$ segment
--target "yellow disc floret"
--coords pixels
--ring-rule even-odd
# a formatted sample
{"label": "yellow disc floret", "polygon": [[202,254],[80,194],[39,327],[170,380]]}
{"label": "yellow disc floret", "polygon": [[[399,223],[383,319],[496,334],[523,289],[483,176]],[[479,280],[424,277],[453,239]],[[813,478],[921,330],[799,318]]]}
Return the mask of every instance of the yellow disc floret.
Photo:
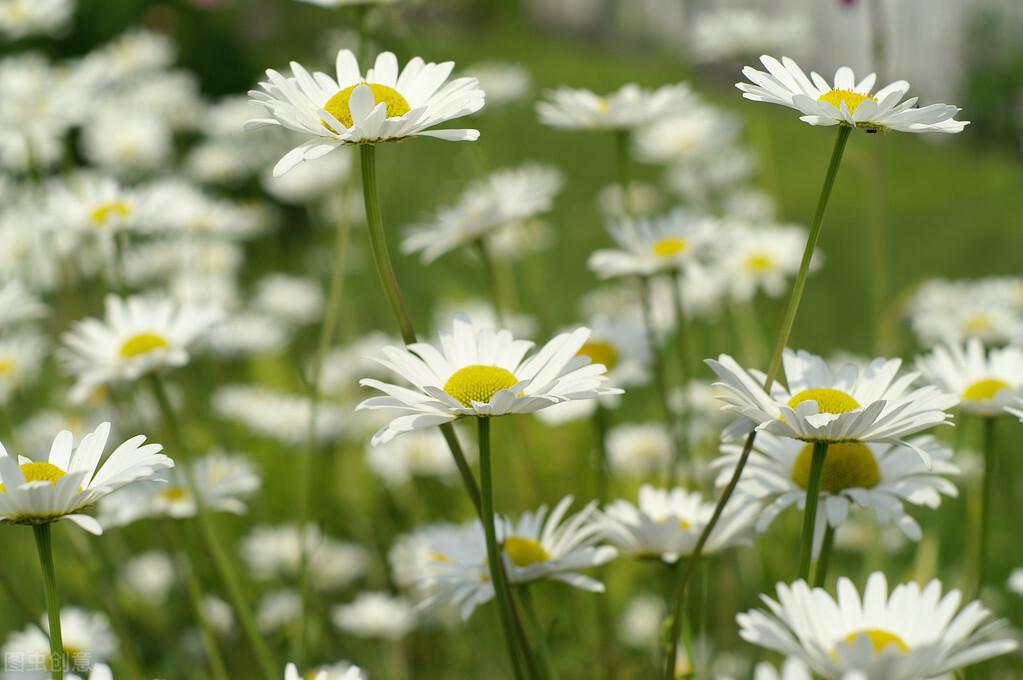
{"label": "yellow disc floret", "polygon": [[0,357],[0,375],[9,375],[14,373],[17,365],[13,358],[7,357]]}
{"label": "yellow disc floret", "polygon": [[170,343],[166,338],[159,334],[151,332],[142,332],[128,338],[122,345],[119,352],[121,357],[128,359],[137,357],[146,354],[158,349],[169,347]]}
{"label": "yellow disc floret", "polygon": [[814,388],[800,391],[789,400],[788,406],[797,411],[799,404],[808,401],[816,401],[820,413],[840,414],[850,412],[860,408],[860,404],[850,395],[842,391],[831,388]]}
{"label": "yellow disc floret", "polygon": [[547,562],[551,556],[547,551],[540,543],[533,539],[512,536],[504,541],[504,550],[513,564],[519,567],[526,567],[533,564]]}
{"label": "yellow disc floret", "polygon": [[860,638],[865,637],[870,640],[874,648],[875,652],[880,653],[885,649],[891,646],[895,646],[900,652],[909,652],[909,647],[902,638],[895,634],[879,629],[871,629],[853,632],[846,636],[845,641],[854,646]]}
{"label": "yellow disc floret", "polygon": [[[21,464],[21,471],[25,478],[26,482],[47,481],[54,485],[65,476],[66,472],[60,468],[48,462],[31,462]],[[0,483],[0,493],[6,493],[6,486]]]}
{"label": "yellow disc floret", "polygon": [[595,340],[585,343],[576,354],[589,357],[594,364],[602,364],[610,371],[616,366],[619,360],[619,354],[617,348],[609,342],[599,340]]}
{"label": "yellow disc floret", "polygon": [[455,372],[448,380],[444,387],[444,391],[466,407],[471,407],[473,402],[486,403],[499,391],[509,389],[518,383],[518,379],[510,371],[496,366],[476,365],[471,365],[462,368]]}
{"label": "yellow disc floret", "polygon": [[1011,389],[1010,385],[1004,381],[996,378],[989,378],[977,381],[968,386],[963,392],[961,396],[963,401],[987,401],[995,398],[999,392],[1005,389]]}
{"label": "yellow disc floret", "polygon": [[773,257],[766,253],[762,252],[758,252],[748,256],[744,262],[746,270],[755,274],[760,274],[768,272],[775,268],[775,262]]}
{"label": "yellow disc floret", "polygon": [[863,102],[869,100],[877,103],[878,100],[868,94],[863,94],[845,89],[834,89],[818,97],[819,101],[828,102],[840,110],[842,104],[845,104],[850,114],[854,113]]}
{"label": "yellow disc floret", "polygon": [[665,258],[677,256],[685,252],[689,249],[689,243],[686,239],[679,237],[665,237],[654,243],[651,247],[652,252],[659,257]]}
{"label": "yellow disc floret", "polygon": [[185,500],[188,496],[187,490],[181,486],[174,485],[169,486],[160,493],[160,497],[168,501],[177,502]]}
{"label": "yellow disc floret", "polygon": [[98,225],[106,225],[111,219],[116,217],[125,218],[131,214],[131,208],[124,201],[113,201],[97,206],[90,214],[91,220]]}
{"label": "yellow disc floret", "polygon": [[[821,491],[836,494],[851,488],[873,488],[881,481],[880,468],[872,451],[865,443],[837,443],[829,445],[821,478]],[[809,482],[813,453],[813,444],[808,444],[802,449],[793,466],[792,473],[793,480],[800,488],[807,489]]]}
{"label": "yellow disc floret", "polygon": [[[386,103],[387,118],[391,118],[403,116],[411,110],[409,103],[397,90],[385,85],[374,83],[357,83],[338,92],[327,101],[323,108],[346,128],[352,127],[354,123],[350,108],[350,98],[356,88],[362,85],[368,86],[374,95],[375,104]],[[324,126],[333,132],[338,133],[331,126],[324,122]]]}

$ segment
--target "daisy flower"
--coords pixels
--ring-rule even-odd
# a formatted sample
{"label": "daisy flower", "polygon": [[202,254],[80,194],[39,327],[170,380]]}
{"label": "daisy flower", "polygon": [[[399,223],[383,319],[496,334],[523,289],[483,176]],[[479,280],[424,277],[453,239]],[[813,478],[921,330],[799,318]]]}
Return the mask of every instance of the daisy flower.
{"label": "daisy flower", "polygon": [[17,40],[27,36],[40,34],[53,35],[66,27],[74,11],[76,3],[72,0],[1,0],[0,5],[0,33],[10,40]]}
{"label": "daisy flower", "polygon": [[82,153],[90,163],[118,176],[156,173],[168,167],[173,154],[173,132],[168,124],[161,117],[150,112],[134,109],[132,105],[118,105],[110,103],[97,111],[82,128],[80,144]]}
{"label": "daisy flower", "polygon": [[917,359],[916,366],[924,379],[947,392],[959,395],[959,408],[964,412],[979,416],[990,417],[1001,415],[1006,407],[1015,405],[1023,394],[1023,350],[1017,347],[994,348],[987,351],[979,338],[973,337],[966,341],[965,345],[955,344],[937,347],[930,353]]}
{"label": "daisy flower", "polygon": [[489,107],[510,103],[524,98],[531,93],[532,85],[532,76],[526,67],[520,64],[492,61],[487,61],[474,64],[466,68],[461,75],[476,78],[480,86],[486,93]]}
{"label": "daisy flower", "polygon": [[295,625],[301,615],[302,604],[301,597],[295,589],[282,589],[265,594],[261,597],[255,610],[255,623],[261,633],[268,635],[287,629]]}
{"label": "daisy flower", "polygon": [[769,663],[763,662],[757,664],[754,671],[753,680],[813,680],[810,671],[804,662],[797,657],[788,657],[779,670]]}
{"label": "daisy flower", "polygon": [[902,438],[925,429],[948,422],[952,416],[946,411],[956,405],[958,399],[932,386],[912,387],[919,375],[911,372],[899,376],[901,359],[874,359],[864,369],[848,363],[835,373],[824,359],[801,350],[796,352],[786,348],[783,358],[784,372],[788,387],[776,381],[769,394],[762,389],[763,377],[759,372],[747,372],[729,355],[720,355],[718,360],[706,360],[720,380],[714,384],[724,390],[721,400],[727,405],[723,408],[741,416],[740,420],[729,427],[728,436],[734,436],[756,429],[807,442],[852,443],[873,442],[902,443],[916,451],[925,461],[929,460],[927,452]]}
{"label": "daisy flower", "polygon": [[143,192],[123,187],[113,178],[94,175],[81,175],[63,183],[55,184],[48,194],[48,219],[58,229],[68,228],[95,234],[109,235],[132,229],[147,219]]}
{"label": "daisy flower", "polygon": [[77,381],[71,392],[72,401],[83,401],[100,386],[119,381],[134,381],[146,374],[166,368],[185,365],[189,360],[189,347],[222,317],[217,309],[180,305],[166,298],[148,299],[141,297],[121,298],[110,294],[106,299],[106,314],[103,320],[91,318],[77,322],[63,337],[63,346],[60,355],[68,371],[76,375]]}
{"label": "daisy flower", "polygon": [[625,131],[645,126],[667,115],[684,109],[695,101],[695,96],[687,84],[680,83],[651,90],[645,89],[633,84],[628,84],[606,96],[601,96],[587,90],[562,87],[546,92],[546,100],[538,103],[536,108],[541,122],[556,128]]}
{"label": "daisy flower", "polygon": [[400,414],[377,432],[372,439],[374,445],[389,441],[399,434],[442,424],[464,417],[486,417],[535,412],[558,403],[619,393],[619,389],[604,387],[606,368],[579,354],[590,334],[589,328],[581,328],[558,335],[530,357],[525,358],[534,343],[515,339],[509,331],[480,328],[463,316],[455,316],[451,333],[440,333],[440,349],[426,343],[415,343],[404,348],[387,347],[378,361],[411,384],[410,388],[365,378],[359,384],[382,391],[386,396],[373,397],[362,402],[356,409],[392,409]]}
{"label": "daisy flower", "polygon": [[[285,671],[284,680],[367,680],[368,676],[360,667],[344,662],[339,662],[329,666],[316,668],[301,675],[294,663],[288,663]],[[310,2],[317,2],[317,0],[303,0]]]}
{"label": "daisy flower", "polygon": [[408,482],[414,477],[430,477],[446,482],[452,480],[457,472],[444,436],[437,430],[424,430],[410,433],[379,446],[369,446],[366,450],[366,462],[371,471],[388,486],[396,487]]}
{"label": "daisy flower", "polygon": [[298,580],[303,550],[306,552],[311,585],[318,590],[327,592],[341,589],[353,583],[366,572],[369,561],[366,551],[359,545],[323,535],[315,525],[307,524],[304,530],[297,524],[286,524],[277,526],[258,526],[242,539],[240,552],[254,577],[260,580],[286,579]]}
{"label": "daisy flower", "polygon": [[[118,641],[105,614],[74,607],[65,607],[60,612],[61,631],[65,655],[65,671],[77,674],[87,674],[93,669],[92,679],[103,678],[103,670],[94,667],[114,656],[118,648]],[[11,634],[3,648],[6,675],[24,680],[48,680],[52,674],[47,668],[50,658],[50,642],[46,632],[49,628],[48,617],[44,616],[41,622],[42,630],[34,626],[27,627],[22,631]]]}
{"label": "daisy flower", "polygon": [[370,591],[360,593],[355,600],[347,604],[334,607],[331,613],[331,618],[337,628],[356,637],[365,638],[379,638],[391,640],[401,639],[416,627],[416,616],[412,605],[402,598],[392,596],[383,592]]}
{"label": "daisy flower", "polygon": [[909,316],[914,331],[923,344],[932,345],[942,342],[952,344],[961,343],[972,337],[977,337],[987,344],[1001,344],[1023,341],[1023,281],[1014,277],[1000,277],[968,281],[930,280],[921,285],[913,300]]}
{"label": "daisy flower", "polygon": [[24,322],[36,320],[46,317],[48,313],[48,307],[36,295],[28,290],[20,279],[13,279],[0,285],[0,326],[8,329]]}
{"label": "daisy flower", "polygon": [[[808,235],[807,230],[800,226],[788,225],[753,227],[740,223],[729,223],[723,237],[719,236],[714,258],[721,270],[727,272],[726,283],[730,296],[737,301],[750,301],[759,290],[769,297],[776,298],[785,295],[789,287],[788,281],[797,275]],[[818,248],[811,262],[811,271],[818,269],[823,261]]]}
{"label": "daisy flower", "polygon": [[741,126],[736,116],[707,105],[692,106],[683,112],[663,119],[637,132],[636,139],[637,154],[640,159],[652,163],[689,163],[717,153],[735,143],[741,130]]}
{"label": "daisy flower", "polygon": [[505,227],[537,216],[551,209],[554,197],[560,190],[564,181],[562,173],[552,166],[537,164],[526,164],[517,168],[499,170],[483,180],[475,182],[468,187],[453,206],[442,208],[431,220],[408,227],[409,234],[401,245],[404,253],[420,252],[425,263],[429,263],[460,246],[476,241]]}
{"label": "daisy flower", "polygon": [[839,578],[837,600],[820,587],[812,589],[803,581],[777,585],[778,601],[761,596],[768,610],[754,610],[737,616],[741,637],[749,642],[801,660],[816,674],[828,680],[839,680],[849,677],[890,680],[912,680],[936,677],[1015,650],[1018,642],[1009,638],[1004,621],[990,621],[991,613],[976,600],[959,609],[963,595],[956,589],[942,595],[942,584],[935,579],[922,588],[916,583],[898,585],[890,592],[883,572],[875,572],[869,576],[862,598],[849,578]]}
{"label": "daisy flower", "polygon": [[616,249],[598,250],[590,256],[588,266],[602,279],[624,276],[650,276],[658,273],[678,271],[699,257],[708,247],[717,231],[716,220],[707,216],[681,210],[675,210],[663,216],[633,219],[628,218],[609,223],[608,230],[618,246]]}
{"label": "daisy flower", "polygon": [[672,459],[672,447],[671,436],[663,425],[658,423],[635,423],[616,426],[607,433],[606,443],[609,467],[613,473],[635,478],[643,478],[661,473],[668,468]]}
{"label": "daisy flower", "polygon": [[[307,440],[310,414],[310,401],[307,397],[284,393],[261,386],[249,385],[226,385],[215,390],[212,397],[212,406],[216,415],[224,419],[238,422],[257,435],[270,438],[288,445],[299,445]],[[320,404],[315,435],[318,442],[323,444],[338,440],[349,428],[350,409],[328,403]]]}
{"label": "daisy flower", "polygon": [[296,327],[313,323],[323,316],[324,298],[322,287],[313,279],[276,273],[265,276],[257,283],[252,303],[255,309]]}
{"label": "daisy flower", "polygon": [[145,435],[138,435],[120,444],[106,459],[101,462],[110,432],[110,423],[103,423],[74,446],[74,438],[70,431],[61,431],[54,439],[46,459],[37,461],[23,456],[11,457],[0,444],[0,522],[15,524],[43,524],[67,518],[91,533],[102,534],[102,527],[95,519],[82,513],[103,497],[133,483],[156,478],[159,472],[174,466],[173,460],[160,453],[162,445],[154,443],[145,444]]}
{"label": "daisy flower", "polygon": [[[669,490],[644,485],[639,489],[638,506],[626,500],[617,500],[606,507],[599,522],[602,534],[624,554],[642,558],[655,558],[671,563],[690,554],[714,511],[715,502],[704,502],[702,494],[677,487]],[[710,554],[747,541],[760,506],[745,498],[737,497],[726,508],[704,548],[704,554]]]}
{"label": "daisy flower", "polygon": [[18,389],[31,384],[37,375],[44,356],[48,349],[47,344],[41,337],[30,333],[21,333],[0,339],[0,404],[7,404]]}
{"label": "daisy flower", "polygon": [[876,73],[857,81],[851,68],[841,67],[836,72],[833,85],[813,71],[808,78],[792,59],[784,56],[780,62],[773,57],[765,55],[760,59],[767,73],[748,66],[743,69],[743,74],[750,82],[736,85],[746,99],[787,106],[800,112],[802,121],[815,126],[844,125],[874,133],[883,131],[959,133],[970,123],[953,118],[961,109],[952,105],[935,104],[921,108],[915,107],[917,97],[903,100],[910,87],[907,81],[896,81],[874,92]]}
{"label": "daisy flower", "polygon": [[447,82],[454,66],[453,62],[427,63],[415,56],[399,73],[397,58],[390,52],[383,52],[376,58],[375,65],[363,76],[355,56],[350,50],[340,50],[336,60],[336,78],[321,72],[310,73],[297,62],[291,62],[292,76],[287,77],[272,69],[266,71],[268,80],[260,83],[260,89],[249,92],[251,99],[263,105],[270,117],[250,120],[246,127],[280,126],[313,138],[288,152],[275,166],[274,175],[281,175],[305,160],[314,160],[346,144],[373,144],[401,140],[413,136],[428,136],[451,141],[476,141],[480,133],[473,129],[432,129],[438,124],[479,111],[484,106],[484,93],[474,78],[460,78]]}
{"label": "daisy flower", "polygon": [[[919,541],[922,535],[920,525],[905,511],[904,503],[936,509],[944,496],[957,497],[957,487],[947,478],[958,476],[961,470],[952,462],[952,451],[930,436],[913,438],[909,446],[889,443],[840,443],[830,444],[821,479],[820,504],[815,535],[815,546],[819,547],[826,525],[836,529],[847,522],[851,506],[873,511],[879,523],[897,525],[909,539]],[[740,492],[765,504],[756,521],[757,531],[764,531],[783,510],[794,505],[802,511],[805,502],[814,445],[762,432],[757,438],[738,486]],[[717,481],[718,487],[726,486],[741,456],[742,446],[725,444],[712,466],[720,471]],[[932,464],[928,467],[916,452],[925,451]]]}
{"label": "daisy flower", "polygon": [[132,557],[120,570],[120,579],[125,590],[134,598],[155,607],[165,604],[176,582],[177,574],[173,560],[167,553],[159,551],[148,551]]}
{"label": "daisy flower", "polygon": [[756,10],[736,7],[721,7],[699,12],[694,19],[690,50],[699,61],[710,62],[738,58],[746,58],[764,53],[783,49],[803,51],[809,40],[809,26],[806,18],[793,13],[761,12]]}

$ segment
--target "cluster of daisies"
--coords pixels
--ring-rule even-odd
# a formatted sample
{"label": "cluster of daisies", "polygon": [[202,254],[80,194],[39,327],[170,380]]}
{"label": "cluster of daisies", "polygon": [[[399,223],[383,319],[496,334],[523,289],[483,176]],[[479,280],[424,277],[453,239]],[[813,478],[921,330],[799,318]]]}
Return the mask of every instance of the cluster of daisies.
{"label": "cluster of daisies", "polygon": [[[824,357],[785,348],[779,377],[759,371],[768,357],[754,345],[701,363],[691,338],[720,327],[726,310],[746,340],[759,334],[754,301],[782,297],[823,259],[804,256],[809,230],[777,222],[771,197],[759,187],[739,118],[706,102],[685,82],[648,90],[632,83],[606,95],[563,86],[543,93],[535,106],[537,124],[599,138],[618,153],[620,177],[595,201],[609,238],[587,258],[596,286],[548,340],[534,343],[542,324],[517,303],[514,266],[553,246],[561,236],[550,214],[569,178],[554,164],[529,161],[478,177],[400,231],[400,250],[433,269],[466,255],[492,280],[492,299],[434,300],[434,337],[415,339],[409,319],[398,318],[404,338],[358,328],[360,291],[344,291],[347,270],[371,267],[361,241],[350,256],[347,243],[369,235],[375,263],[399,316],[402,305],[391,266],[376,201],[375,147],[418,137],[466,143],[481,139],[471,117],[533,97],[530,73],[519,66],[487,61],[465,70],[383,50],[366,62],[367,41],[337,50],[328,69],[271,68],[249,94],[208,102],[192,74],[175,68],[173,44],[154,32],[134,31],[64,63],[28,51],[0,59],[0,164],[11,174],[0,186],[0,399],[4,445],[0,447],[0,523],[33,527],[49,612],[4,643],[5,671],[106,680],[114,669],[142,676],[132,627],[161,636],[166,673],[208,669],[211,676],[364,680],[368,663],[392,673],[408,635],[437,628],[465,638],[483,633],[468,622],[482,606],[500,610],[514,668],[529,663],[546,642],[542,621],[518,633],[503,617],[535,617],[530,593],[542,583],[567,585],[605,599],[621,563],[672,574],[710,553],[747,561],[751,548],[786,538],[789,518],[819,506],[811,537],[814,556],[869,543],[892,527],[900,540],[920,541],[942,500],[958,495],[967,465],[940,430],[963,417],[993,423],[1023,418],[1023,286],[1015,279],[924,284],[908,313],[925,352],[906,368],[898,358]],[[938,583],[889,585],[883,572],[872,572],[861,590],[847,577],[811,585],[786,564],[775,594],[733,621],[741,639],[785,657],[781,670],[761,663],[755,677],[903,680],[938,677],[1016,650],[1017,642],[990,609]],[[883,87],[842,67],[831,80],[766,55],[738,86],[745,98],[790,107],[809,125],[851,130],[957,133],[967,125],[948,104],[917,107],[904,80]],[[531,421],[547,428],[593,423],[578,487],[527,509],[503,506],[516,493],[507,460],[539,457]],[[742,674],[742,663],[675,638],[657,643],[672,615],[647,593],[624,609],[618,638],[652,655],[683,646],[670,675]],[[64,519],[103,539],[73,542],[105,612],[60,604],[56,576],[75,560],[52,558],[51,525]],[[727,60],[765,39],[755,16],[725,11],[707,15],[694,34],[707,61]],[[0,5],[0,31],[12,38],[58,34],[73,18],[72,2],[7,0]],[[301,220],[309,242],[328,241],[326,230],[340,224],[334,258],[315,244],[302,260],[284,261],[285,226]],[[302,272],[255,275],[248,263],[260,247]],[[631,181],[633,162],[663,168],[661,185]],[[623,419],[633,394],[649,397],[646,422]],[[478,512],[465,521],[462,484]],[[169,631],[161,611],[190,622]],[[58,396],[47,390],[53,375],[68,381]],[[343,0],[307,0],[327,8],[359,3]],[[771,27],[787,43],[801,28]],[[365,489],[359,468],[380,482]],[[491,443],[500,473],[491,479]],[[981,474],[994,475],[989,450]]]}

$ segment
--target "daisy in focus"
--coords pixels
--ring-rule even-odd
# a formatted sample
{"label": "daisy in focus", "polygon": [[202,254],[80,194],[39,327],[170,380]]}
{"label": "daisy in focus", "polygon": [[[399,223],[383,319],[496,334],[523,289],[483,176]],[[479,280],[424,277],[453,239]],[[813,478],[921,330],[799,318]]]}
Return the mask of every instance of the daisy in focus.
{"label": "daisy in focus", "polygon": [[134,381],[146,374],[166,368],[185,365],[189,359],[188,348],[221,317],[220,311],[212,308],[180,305],[169,299],[121,298],[111,295],[106,298],[106,314],[103,320],[91,318],[77,322],[63,337],[64,346],[60,354],[67,369],[78,378],[71,392],[72,401],[82,401],[101,386],[118,381]]}
{"label": "daisy in focus", "polygon": [[917,109],[917,97],[903,100],[910,87],[907,81],[896,81],[874,92],[876,73],[857,81],[851,68],[841,67],[836,72],[833,85],[813,71],[808,77],[792,59],[784,56],[780,62],[773,57],[765,55],[760,59],[767,72],[747,66],[742,72],[749,82],[736,85],[746,99],[787,106],[802,113],[801,120],[815,126],[843,125],[873,133],[890,130],[919,133],[925,132],[960,133],[970,122],[954,120],[961,108],[939,103]]}
{"label": "daisy in focus", "polygon": [[273,69],[266,70],[268,80],[260,83],[261,90],[250,91],[250,99],[263,105],[270,117],[250,120],[246,127],[280,126],[312,138],[289,151],[274,167],[274,176],[282,175],[303,161],[321,157],[345,144],[372,144],[397,141],[413,136],[427,136],[452,141],[476,141],[480,133],[473,129],[434,129],[438,124],[479,111],[484,106],[484,94],[475,78],[448,79],[454,66],[453,62],[427,63],[417,56],[399,71],[397,59],[392,52],[382,52],[364,76],[353,52],[343,49],[336,56],[336,78],[321,72],[310,73],[297,62],[291,62],[292,76],[285,76]]}
{"label": "daisy in focus", "polygon": [[627,131],[647,125],[671,113],[678,112],[696,100],[696,96],[686,84],[681,83],[652,90],[645,89],[633,84],[629,84],[606,96],[601,96],[587,90],[562,87],[545,93],[545,100],[538,103],[536,108],[541,122],[554,128],[618,131]]}
{"label": "daisy in focus", "polygon": [[[671,563],[690,554],[714,512],[716,502],[704,502],[702,494],[677,487],[669,490],[644,485],[640,488],[637,506],[627,500],[617,500],[606,507],[599,522],[602,534],[625,555],[641,558],[652,558]],[[711,534],[703,550],[703,554],[710,554],[738,544],[748,543],[753,524],[760,507],[749,499],[739,496],[726,506],[724,513]]]}
{"label": "daisy in focus", "polygon": [[715,385],[725,391],[720,398],[726,404],[723,408],[742,416],[725,431],[728,437],[738,436],[755,429],[807,442],[847,443],[872,442],[902,443],[916,451],[927,462],[929,458],[927,451],[903,440],[909,435],[949,421],[952,417],[947,411],[958,403],[958,398],[931,386],[913,387],[919,376],[912,372],[899,375],[901,359],[874,359],[863,369],[848,363],[835,373],[824,359],[801,350],[797,352],[787,349],[782,357],[787,387],[776,381],[769,394],[763,390],[764,376],[757,371],[746,371],[728,354],[707,362],[720,379]]}
{"label": "daisy in focus", "polygon": [[928,354],[917,359],[916,367],[927,381],[947,392],[959,395],[959,408],[964,412],[983,417],[993,417],[1003,414],[1006,407],[1018,404],[1023,393],[1023,350],[1013,346],[986,350],[981,340],[973,336],[964,344],[938,345]]}
{"label": "daisy in focus", "polygon": [[103,423],[75,446],[71,432],[64,430],[56,436],[45,460],[34,460],[24,456],[13,457],[0,445],[0,522],[15,524],[44,524],[66,518],[93,534],[102,534],[102,526],[92,517],[82,513],[105,496],[132,483],[155,478],[159,472],[174,466],[173,461],[161,453],[162,445],[154,443],[145,444],[145,435],[138,435],[120,444],[102,461],[110,430],[110,423]]}
{"label": "daisy in focus", "polygon": [[754,610],[737,616],[741,637],[749,642],[801,660],[816,674],[828,680],[841,680],[850,676],[872,680],[914,680],[939,676],[1015,650],[1019,643],[1010,638],[1005,621],[991,621],[991,612],[974,600],[961,609],[962,595],[957,589],[942,594],[942,584],[935,579],[922,588],[915,583],[898,585],[890,592],[883,572],[874,572],[869,578],[862,598],[849,578],[839,578],[837,600],[820,587],[812,589],[803,581],[777,586],[778,601],[761,596],[768,610]]}
{"label": "daisy in focus", "polygon": [[[826,525],[836,529],[847,522],[852,506],[873,511],[878,522],[895,524],[910,540],[919,541],[922,536],[921,526],[905,511],[904,503],[936,509],[940,504],[942,496],[957,497],[957,487],[947,478],[958,476],[961,470],[952,462],[952,451],[930,435],[912,439],[912,448],[900,444],[855,442],[830,444],[821,479],[820,506],[815,533],[815,547],[819,547]],[[762,533],[787,507],[795,505],[802,511],[805,503],[814,446],[797,440],[761,433],[756,439],[738,487],[739,492],[762,503],[763,507],[756,520],[756,529]],[[722,455],[711,464],[721,471],[716,481],[719,488],[725,486],[731,478],[742,451],[742,446],[726,444],[721,447]],[[917,454],[924,450],[931,463],[929,468]]]}
{"label": "daisy in focus", "polygon": [[589,260],[589,268],[602,279],[624,276],[650,276],[658,273],[678,271],[701,256],[711,243],[717,229],[716,221],[709,217],[680,210],[675,210],[663,216],[652,218],[627,219],[609,224],[609,231],[619,247],[613,250],[599,250],[593,253]]}
{"label": "daisy in focus", "polygon": [[378,361],[410,384],[411,388],[366,378],[359,384],[382,391],[386,396],[371,397],[360,404],[356,409],[394,409],[400,414],[373,435],[372,444],[385,443],[401,433],[435,426],[468,416],[486,417],[535,412],[556,404],[579,399],[594,399],[605,394],[616,394],[622,391],[605,386],[607,368],[579,354],[590,334],[589,328],[581,328],[556,336],[538,351],[526,358],[533,345],[530,341],[516,340],[509,331],[478,327],[465,316],[455,316],[451,332],[442,332],[439,337],[440,348],[422,342],[403,347],[386,347]]}

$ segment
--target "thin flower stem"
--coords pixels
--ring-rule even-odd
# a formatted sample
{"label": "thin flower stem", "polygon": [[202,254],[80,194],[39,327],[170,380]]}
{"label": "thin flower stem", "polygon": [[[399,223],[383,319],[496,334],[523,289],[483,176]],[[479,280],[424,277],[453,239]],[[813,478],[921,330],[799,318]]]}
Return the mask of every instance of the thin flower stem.
{"label": "thin flower stem", "polygon": [[809,582],[813,551],[813,546],[821,483],[827,455],[828,446],[827,442],[814,442],[813,447],[812,458],[805,498],[801,536],[801,547],[798,577],[803,580]]}
{"label": "thin flower stem", "polygon": [[665,477],[669,486],[673,483],[675,475],[674,467],[681,456],[680,451],[679,436],[669,399],[669,391],[662,349],[657,340],[657,336],[653,321],[651,302],[651,280],[647,277],[641,277],[639,282],[640,298],[644,327],[653,370],[654,383],[660,405],[661,418],[668,434],[671,449],[668,467],[665,471]]}
{"label": "thin flower stem", "polygon": [[[821,233],[825,214],[849,136],[852,128],[840,125],[823,184],[814,218],[798,272],[792,288],[783,322],[765,379],[764,390],[770,390],[780,369],[784,349],[787,345],[801,300],[813,254]],[[679,632],[679,615],[684,605],[686,590],[708,540],[738,484],[755,442],[756,434],[755,430],[748,435],[738,462],[731,478],[722,493],[712,515],[680,572],[675,605],[675,616],[672,622],[672,640],[677,640]],[[663,678],[671,680],[677,652],[674,645],[668,646]]]}
{"label": "thin flower stem", "polygon": [[498,271],[494,265],[490,250],[490,245],[483,236],[475,240],[475,246],[483,268],[486,272],[491,294],[491,299],[499,324],[503,326],[507,324],[507,320],[503,293]]}
{"label": "thin flower stem", "polygon": [[[610,415],[609,411],[600,404],[598,400],[593,418],[596,459],[593,464],[596,471],[595,492],[600,508],[607,504],[609,498],[611,479],[607,443]],[[613,627],[613,620],[609,598],[605,596],[596,598],[598,615],[597,630],[601,658],[606,677],[614,677],[616,663],[615,652],[615,637]],[[597,568],[597,579],[606,583],[607,565],[602,565]]]}
{"label": "thin flower stem", "polygon": [[[256,660],[266,680],[278,680],[279,668],[273,660],[265,641],[259,632],[238,573],[225,549],[224,544],[206,510],[198,489],[191,466],[185,465],[186,477],[196,505],[196,524],[203,541],[226,589],[245,635],[256,656]],[[152,372],[149,377],[152,390],[165,424],[170,444],[175,451],[183,456],[185,450],[182,432],[160,376]]]}
{"label": "thin flower stem", "polygon": [[521,662],[519,658],[519,648],[513,615],[510,594],[503,566],[502,553],[497,541],[493,499],[490,442],[490,423],[488,417],[477,417],[483,520],[489,568],[497,602],[501,624],[506,642],[508,654],[512,665],[515,677],[520,680],[524,678]]}
{"label": "thin flower stem", "polygon": [[596,473],[595,487],[596,497],[602,507],[608,500],[610,481],[610,475],[609,460],[607,448],[607,442],[609,411],[598,402],[593,415],[594,435],[596,459],[594,466]]}
{"label": "thin flower stem", "polygon": [[65,658],[62,637],[60,614],[60,607],[58,598],[52,546],[51,523],[33,525],[36,543],[43,579],[49,626],[49,636],[51,653],[50,660],[50,666],[53,680],[64,680]]}
{"label": "thin flower stem", "polygon": [[680,404],[678,421],[679,435],[676,450],[677,457],[673,462],[668,472],[668,487],[674,486],[676,473],[680,465],[690,460],[689,439],[687,430],[688,412],[688,397],[685,388],[691,369],[691,355],[689,347],[689,326],[686,314],[681,272],[676,269],[671,278],[672,295],[677,319],[677,344],[679,363]]}
{"label": "thin flower stem", "polygon": [[556,680],[557,676],[554,672],[546,633],[536,613],[530,585],[526,584],[517,589],[533,637],[538,641],[536,645],[540,662],[540,676],[542,680]]}
{"label": "thin flower stem", "polygon": [[302,536],[299,558],[299,589],[301,601],[301,610],[293,641],[295,648],[294,658],[301,668],[304,664],[307,645],[307,613],[309,609],[308,564],[305,536],[310,520],[310,509],[314,483],[311,460],[316,453],[318,421],[322,396],[321,387],[323,365],[326,355],[333,343],[344,290],[345,269],[351,226],[349,221],[343,214],[338,224],[334,255],[334,259],[324,314],[316,350],[310,369],[309,380],[310,406],[305,455],[300,456],[301,485],[299,503],[299,525]]}
{"label": "thin flower stem", "polygon": [[[201,635],[211,674],[215,680],[228,680],[228,676],[215,634],[203,607],[203,599],[204,595],[201,584],[189,560],[179,547],[176,557],[178,570],[185,580],[190,602],[192,606]],[[184,530],[180,525],[175,527],[182,535],[179,543],[193,543],[184,539]],[[172,531],[171,536],[176,532]]]}
{"label": "thin flower stem", "polygon": [[[376,179],[375,146],[371,144],[360,145],[364,201],[372,250],[376,265],[384,290],[400,328],[403,341],[407,344],[415,343],[417,339],[410,317],[403,301],[395,272],[390,259],[381,213]],[[482,516],[480,493],[471,469],[462,451],[451,423],[446,423],[440,427],[462,479],[463,484],[478,515]]]}
{"label": "thin flower stem", "polygon": [[824,587],[826,580],[834,545],[835,529],[829,522],[825,529],[821,551],[816,564],[813,587]]}
{"label": "thin flower stem", "polygon": [[980,533],[976,561],[977,597],[987,583],[990,535],[991,510],[994,490],[995,471],[994,442],[996,417],[984,417],[983,422],[982,447],[984,462],[982,488]]}

